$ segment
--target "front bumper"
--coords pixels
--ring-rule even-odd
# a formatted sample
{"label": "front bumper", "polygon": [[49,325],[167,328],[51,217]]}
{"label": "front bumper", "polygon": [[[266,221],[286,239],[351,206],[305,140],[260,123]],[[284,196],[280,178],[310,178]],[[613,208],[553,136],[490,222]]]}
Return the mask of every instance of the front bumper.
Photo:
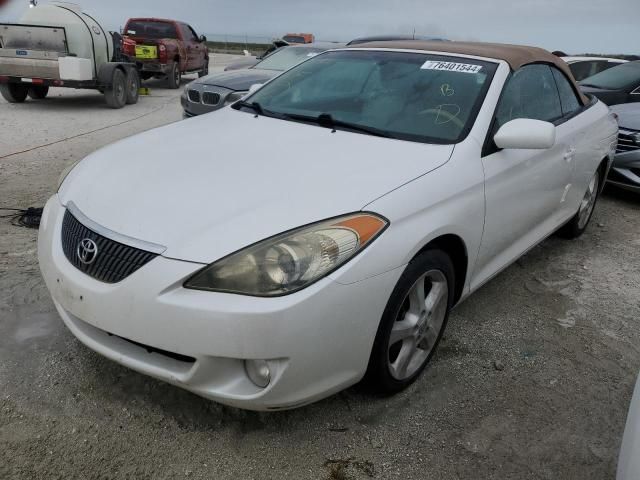
{"label": "front bumper", "polygon": [[[326,278],[294,294],[275,298],[263,298],[189,290],[182,287],[184,281],[203,265],[159,256],[117,284],[102,283],[86,275],[72,265],[63,254],[61,242],[61,225],[65,209],[55,194],[47,203],[43,214],[38,242],[38,253],[41,271],[58,311],[64,322],[76,337],[90,348],[123,365],[219,402],[248,409],[265,410],[293,408],[325,397],[359,381],[365,372],[378,325],[387,300],[401,272],[401,268],[347,286]],[[250,381],[244,369],[244,359],[266,359],[271,369],[271,381],[266,388],[259,388]]]}
{"label": "front bumper", "polygon": [[615,186],[640,193],[640,149],[636,150],[617,153],[615,157],[607,179],[608,183]]}

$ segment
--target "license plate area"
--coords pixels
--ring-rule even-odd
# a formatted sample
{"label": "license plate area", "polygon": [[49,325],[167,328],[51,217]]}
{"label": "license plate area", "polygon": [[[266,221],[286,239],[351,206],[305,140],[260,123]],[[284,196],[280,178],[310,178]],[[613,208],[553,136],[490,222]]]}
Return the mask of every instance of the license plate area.
{"label": "license plate area", "polygon": [[135,50],[136,58],[147,59],[152,59],[157,58],[157,46],[140,45],[136,45]]}

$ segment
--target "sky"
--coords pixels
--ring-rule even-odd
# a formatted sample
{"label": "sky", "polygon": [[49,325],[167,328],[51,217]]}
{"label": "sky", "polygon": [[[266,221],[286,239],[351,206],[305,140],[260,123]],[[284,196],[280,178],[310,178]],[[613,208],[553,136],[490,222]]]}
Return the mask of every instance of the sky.
{"label": "sky", "polygon": [[[189,23],[200,33],[219,38],[224,35],[277,37],[289,32],[311,32],[320,40],[347,41],[355,37],[374,34],[413,33],[443,37],[455,40],[487,41],[531,45],[569,53],[640,54],[640,0],[338,0],[75,0],[85,10],[110,30],[118,30],[130,16],[151,16],[180,19]],[[28,0],[0,0],[0,22],[17,21],[28,6]]]}

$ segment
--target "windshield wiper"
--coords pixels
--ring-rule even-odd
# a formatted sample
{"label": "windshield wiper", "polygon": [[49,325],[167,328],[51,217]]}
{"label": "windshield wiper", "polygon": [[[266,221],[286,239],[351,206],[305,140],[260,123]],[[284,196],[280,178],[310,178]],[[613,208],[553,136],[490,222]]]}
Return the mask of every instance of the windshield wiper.
{"label": "windshield wiper", "polygon": [[248,108],[254,111],[258,114],[260,115],[264,115],[265,114],[263,109],[260,103],[253,101],[255,102],[249,102],[242,100],[238,102],[232,107],[238,109],[242,107]]}
{"label": "windshield wiper", "polygon": [[584,83],[580,83],[579,85],[585,87],[596,88],[601,89],[603,88],[597,85]]}
{"label": "windshield wiper", "polygon": [[335,119],[331,114],[323,113],[316,117],[296,114],[282,113],[283,118],[305,122],[315,123],[321,126],[334,129],[341,128],[384,138],[397,138],[385,130],[377,129],[377,128]]}

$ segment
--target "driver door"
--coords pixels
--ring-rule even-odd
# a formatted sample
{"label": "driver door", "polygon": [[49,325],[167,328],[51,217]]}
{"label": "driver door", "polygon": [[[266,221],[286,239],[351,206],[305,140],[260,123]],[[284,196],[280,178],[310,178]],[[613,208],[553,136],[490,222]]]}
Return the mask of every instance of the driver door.
{"label": "driver door", "polygon": [[562,118],[562,108],[551,68],[546,65],[535,64],[522,67],[511,76],[502,93],[482,159],[485,175],[485,196],[486,202],[485,227],[471,288],[475,288],[508,265],[555,229],[559,220],[564,214],[563,210],[571,184],[573,171],[574,140],[570,131],[564,128],[556,128],[556,141],[553,147],[545,150],[513,149],[498,150],[492,139],[499,128],[508,121],[518,118],[536,119],[556,123]]}

